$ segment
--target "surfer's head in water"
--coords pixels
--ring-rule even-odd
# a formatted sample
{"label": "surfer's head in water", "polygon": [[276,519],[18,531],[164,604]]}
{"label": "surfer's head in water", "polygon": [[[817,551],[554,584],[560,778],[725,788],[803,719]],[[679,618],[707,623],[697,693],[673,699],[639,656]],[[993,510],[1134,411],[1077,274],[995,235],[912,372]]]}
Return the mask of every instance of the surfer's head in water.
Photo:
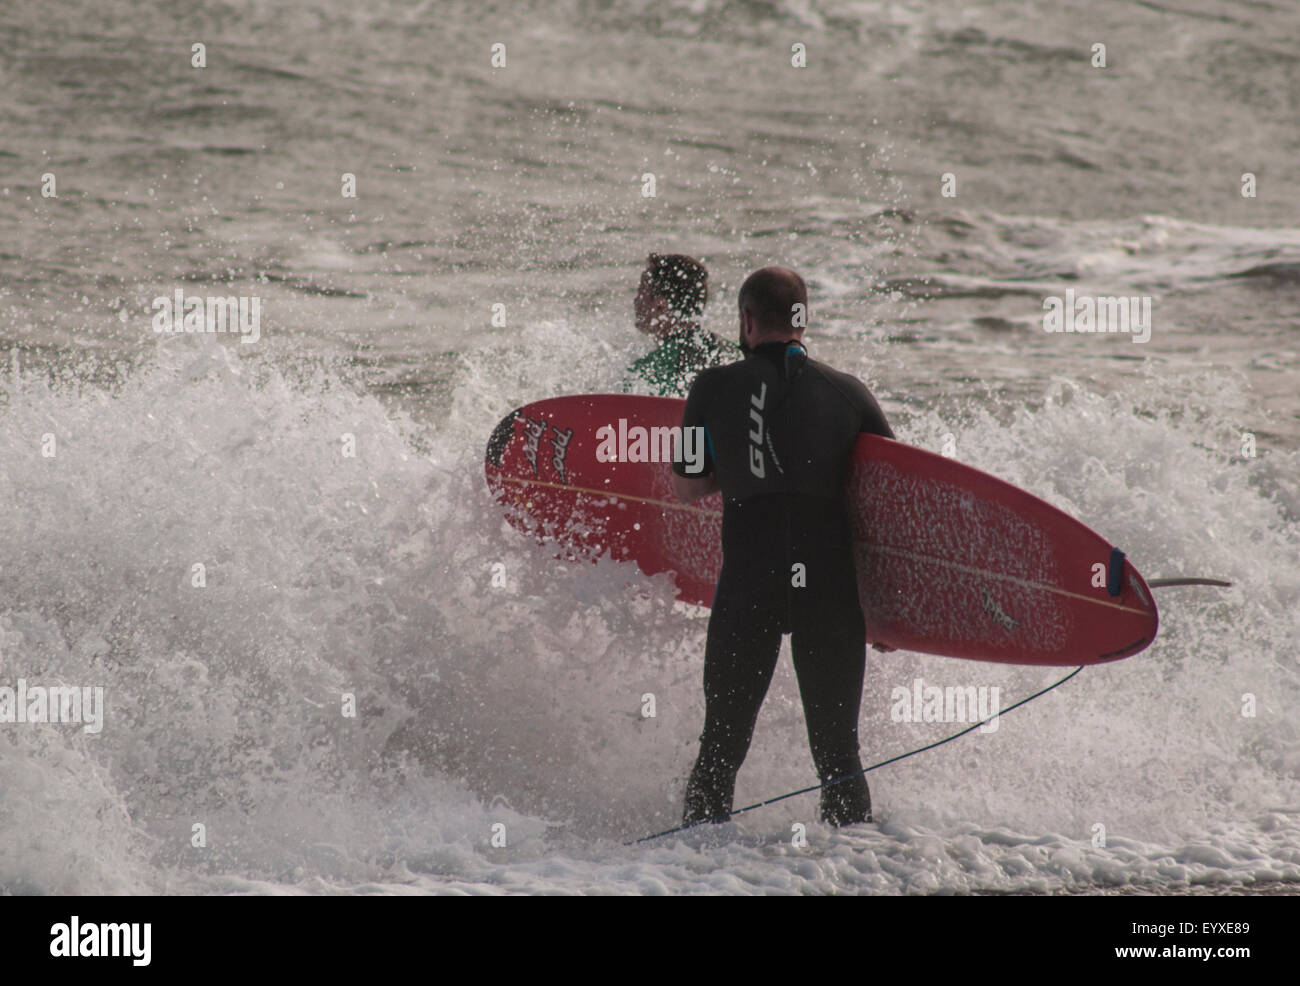
{"label": "surfer's head in water", "polygon": [[702,263],[688,255],[651,253],[642,274],[634,305],[636,327],[639,331],[661,338],[683,329],[699,329],[708,296],[708,274]]}
{"label": "surfer's head in water", "polygon": [[769,266],[753,272],[742,285],[738,297],[740,324],[739,347],[747,354],[760,345],[770,342],[801,341],[807,320],[807,287],[802,277],[791,269],[779,266]]}

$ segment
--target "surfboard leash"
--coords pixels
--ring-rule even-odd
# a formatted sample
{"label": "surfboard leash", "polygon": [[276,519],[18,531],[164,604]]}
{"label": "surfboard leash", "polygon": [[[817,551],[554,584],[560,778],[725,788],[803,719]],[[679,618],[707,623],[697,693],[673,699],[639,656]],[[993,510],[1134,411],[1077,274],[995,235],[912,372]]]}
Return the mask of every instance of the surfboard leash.
{"label": "surfboard leash", "polygon": [[[1064,684],[1081,672],[1086,665],[1082,665],[1063,678],[1000,712],[947,737],[930,744],[885,760],[848,775],[771,798],[731,811],[728,816],[716,816],[681,825],[625,843],[624,846],[633,846],[715,821],[719,821],[800,795],[824,789],[857,777],[877,769],[938,747],[964,736],[983,725],[1024,705]],[[1234,583],[1218,579],[1199,577],[1172,577],[1151,580],[1147,583],[1150,588],[1160,588],[1190,586],[1208,586],[1229,587]]]}

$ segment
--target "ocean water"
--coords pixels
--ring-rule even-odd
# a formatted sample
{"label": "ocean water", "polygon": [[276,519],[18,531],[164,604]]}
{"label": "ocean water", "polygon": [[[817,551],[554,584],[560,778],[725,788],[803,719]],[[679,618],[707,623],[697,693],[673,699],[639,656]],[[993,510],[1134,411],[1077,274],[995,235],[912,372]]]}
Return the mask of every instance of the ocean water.
{"label": "ocean water", "polygon": [[[1156,5],[1004,2],[577,2],[14,3],[0,32],[0,684],[102,686],[103,727],[0,722],[0,893],[1287,893],[1300,885],[1300,180],[1296,175],[1300,10],[1225,0]],[[1217,575],[1233,587],[1160,589],[1161,636],[1140,656],[1095,668],[971,736],[870,774],[878,824],[839,831],[817,824],[814,794],[651,843],[624,844],[675,824],[702,722],[703,616],[674,604],[670,582],[611,561],[569,566],[505,525],[482,480],[483,444],[500,416],[529,399],[611,389],[647,343],[630,326],[638,270],[650,250],[701,255],[713,275],[707,327],[733,336],[735,288],[755,266],[784,262],[810,279],[812,353],[867,380],[903,441],[955,455],[1053,502],[1121,545],[1145,576]],[[1065,673],[873,651],[862,704],[863,761],[870,764],[943,738],[959,724],[895,722],[893,690],[914,685],[998,687],[1003,709]],[[815,782],[787,646],[736,793],[742,805]],[[176,292],[260,297],[261,339],[155,333],[151,300]],[[1044,333],[1043,299],[1066,292],[1152,298],[1152,338]],[[357,198],[340,196],[342,173],[356,175]],[[206,44],[207,67],[191,67],[192,43]],[[1107,44],[1107,68],[1090,65],[1093,44]]]}

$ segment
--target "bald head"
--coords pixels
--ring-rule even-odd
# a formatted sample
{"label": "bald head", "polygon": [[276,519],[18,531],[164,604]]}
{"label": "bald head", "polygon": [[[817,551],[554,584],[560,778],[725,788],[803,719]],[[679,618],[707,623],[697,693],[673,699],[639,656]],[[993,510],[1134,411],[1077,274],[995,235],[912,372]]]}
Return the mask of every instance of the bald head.
{"label": "bald head", "polygon": [[807,319],[807,287],[801,276],[790,268],[770,266],[754,271],[741,286],[738,300],[742,321],[748,312],[760,337],[788,338],[801,336]]}

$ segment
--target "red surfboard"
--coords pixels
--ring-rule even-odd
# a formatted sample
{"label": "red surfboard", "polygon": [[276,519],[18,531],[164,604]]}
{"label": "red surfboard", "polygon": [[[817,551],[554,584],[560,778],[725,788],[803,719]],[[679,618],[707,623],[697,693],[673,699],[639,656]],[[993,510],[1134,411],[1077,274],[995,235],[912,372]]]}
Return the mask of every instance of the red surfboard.
{"label": "red surfboard", "polygon": [[[855,446],[848,490],[860,595],[870,640],[900,649],[1002,663],[1073,666],[1118,660],[1143,650],[1156,636],[1159,616],[1149,587],[1121,552],[1089,528],[1037,497],[952,459],[876,436],[862,435]],[[518,530],[563,544],[567,558],[609,556],[636,563],[644,573],[671,572],[681,601],[709,607],[721,565],[721,495],[687,505],[674,499],[670,476],[673,434],[681,424],[683,400],[623,395],[581,395],[534,402],[511,413],[496,426],[488,443],[484,465],[489,486]]]}

